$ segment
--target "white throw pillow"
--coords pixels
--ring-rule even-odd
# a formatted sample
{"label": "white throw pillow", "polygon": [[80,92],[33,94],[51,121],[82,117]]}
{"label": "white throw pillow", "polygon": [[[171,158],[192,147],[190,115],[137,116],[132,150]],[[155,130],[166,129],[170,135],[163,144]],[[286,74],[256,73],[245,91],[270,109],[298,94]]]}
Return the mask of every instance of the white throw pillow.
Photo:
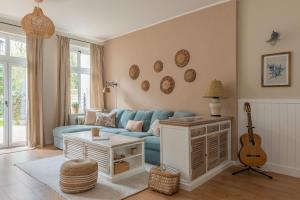
{"label": "white throw pillow", "polygon": [[159,138],[160,134],[160,126],[159,121],[158,119],[154,121],[151,125],[148,131],[148,133],[150,133],[154,135],[154,136],[158,136]]}

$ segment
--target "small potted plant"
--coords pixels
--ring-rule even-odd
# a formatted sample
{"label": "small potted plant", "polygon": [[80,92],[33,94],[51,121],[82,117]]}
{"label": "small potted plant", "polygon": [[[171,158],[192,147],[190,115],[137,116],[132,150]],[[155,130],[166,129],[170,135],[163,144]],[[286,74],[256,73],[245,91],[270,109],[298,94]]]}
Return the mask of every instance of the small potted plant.
{"label": "small potted plant", "polygon": [[78,102],[74,102],[73,104],[72,102],[72,112],[76,114],[79,113],[79,103]]}

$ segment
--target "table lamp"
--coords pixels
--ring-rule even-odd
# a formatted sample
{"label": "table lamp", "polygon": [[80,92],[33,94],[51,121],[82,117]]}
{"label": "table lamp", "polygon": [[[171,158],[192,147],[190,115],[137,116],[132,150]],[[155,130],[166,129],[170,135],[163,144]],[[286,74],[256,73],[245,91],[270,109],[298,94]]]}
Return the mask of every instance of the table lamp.
{"label": "table lamp", "polygon": [[216,80],[211,81],[211,82],[204,95],[204,97],[208,98],[212,98],[212,100],[210,104],[209,102],[210,113],[211,111],[211,116],[215,116],[220,117],[221,115],[221,110],[222,106],[220,102],[220,97],[221,99],[224,95],[224,90],[223,85],[221,81],[214,79]]}

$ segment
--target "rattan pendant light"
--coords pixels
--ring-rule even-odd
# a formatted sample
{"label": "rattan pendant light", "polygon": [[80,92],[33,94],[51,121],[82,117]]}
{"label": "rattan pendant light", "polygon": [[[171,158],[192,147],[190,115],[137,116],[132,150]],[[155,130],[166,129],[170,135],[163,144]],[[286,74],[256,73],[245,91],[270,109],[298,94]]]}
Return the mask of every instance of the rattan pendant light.
{"label": "rattan pendant light", "polygon": [[21,22],[21,25],[23,29],[26,33],[27,35],[39,37],[44,38],[49,38],[53,35],[55,31],[55,27],[51,19],[44,15],[43,11],[42,10],[39,6],[39,2],[40,3],[44,0],[36,0],[34,1],[38,3],[38,6],[34,7],[34,8],[33,12],[24,16]]}

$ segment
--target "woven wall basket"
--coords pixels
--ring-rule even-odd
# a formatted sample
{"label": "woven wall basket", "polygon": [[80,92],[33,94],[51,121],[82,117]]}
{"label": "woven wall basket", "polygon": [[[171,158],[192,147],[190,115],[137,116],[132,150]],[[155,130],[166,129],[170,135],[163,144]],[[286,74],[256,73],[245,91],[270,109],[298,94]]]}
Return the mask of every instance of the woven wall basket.
{"label": "woven wall basket", "polygon": [[155,62],[154,65],[154,71],[157,72],[161,72],[163,69],[163,62],[159,60]]}
{"label": "woven wall basket", "polygon": [[174,90],[175,86],[175,82],[173,78],[169,76],[165,76],[161,81],[160,85],[160,89],[163,93],[168,94],[169,94]]}
{"label": "woven wall basket", "polygon": [[148,80],[144,80],[141,85],[142,90],[146,92],[147,91],[149,90],[150,86],[150,82]]}
{"label": "woven wall basket", "polygon": [[184,76],[184,80],[187,82],[193,82],[196,78],[196,71],[193,69],[188,69],[187,71],[186,69]]}
{"label": "woven wall basket", "polygon": [[190,59],[190,55],[188,51],[184,49],[183,49],[179,51],[178,51],[175,56],[175,64],[179,67],[184,67],[188,64]]}
{"label": "woven wall basket", "polygon": [[131,66],[129,70],[129,75],[131,79],[135,80],[139,77],[140,71],[139,67],[137,66],[139,65],[135,65],[135,64]]}

